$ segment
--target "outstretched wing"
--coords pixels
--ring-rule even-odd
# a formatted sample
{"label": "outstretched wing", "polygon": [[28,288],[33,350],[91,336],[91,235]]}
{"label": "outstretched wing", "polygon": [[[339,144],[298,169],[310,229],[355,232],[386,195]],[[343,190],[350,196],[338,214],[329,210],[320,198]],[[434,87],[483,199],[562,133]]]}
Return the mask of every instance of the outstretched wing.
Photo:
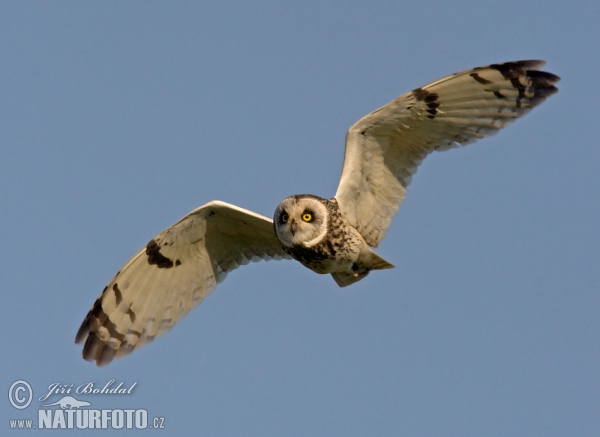
{"label": "outstretched wing", "polygon": [[347,221],[359,231],[369,245],[376,247],[383,238],[393,216],[397,211],[418,166],[429,153],[471,143],[486,136],[492,135],[529,111],[558,90],[554,85],[560,78],[556,75],[537,70],[546,63],[542,61],[517,61],[472,69],[446,77],[405,94],[361,119],[350,128],[347,134],[344,165],[339,186],[335,196]]}
{"label": "outstretched wing", "polygon": [[76,343],[84,343],[83,356],[86,360],[95,361],[99,366],[107,364],[114,358],[122,357],[168,331],[179,320],[202,301],[225,277],[227,273],[251,261],[288,258],[275,235],[271,219],[223,202],[213,201],[193,211],[178,222],[156,236],[121,269],[103,291],[92,307],[76,335]]}

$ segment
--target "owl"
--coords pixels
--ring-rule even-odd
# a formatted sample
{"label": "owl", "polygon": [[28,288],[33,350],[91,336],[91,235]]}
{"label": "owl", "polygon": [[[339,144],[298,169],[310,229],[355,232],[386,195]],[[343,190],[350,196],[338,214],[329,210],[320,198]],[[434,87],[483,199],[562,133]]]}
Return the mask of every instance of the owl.
{"label": "owl", "polygon": [[341,179],[335,196],[329,199],[307,194],[295,195],[284,199],[276,208],[273,220],[245,209],[219,201],[212,201],[196,209],[156,236],[124,265],[102,292],[86,316],[76,336],[76,343],[83,343],[83,358],[101,366],[126,355],[166,332],[204,299],[229,272],[252,261],[294,259],[316,273],[330,274],[341,288],[365,278],[370,271],[394,267],[373,251],[384,237],[418,167],[428,154],[468,144],[497,132],[557,92],[558,76],[539,70],[545,63],[541,61],[517,61],[476,68],[451,75],[404,94],[356,122],[347,133]]}

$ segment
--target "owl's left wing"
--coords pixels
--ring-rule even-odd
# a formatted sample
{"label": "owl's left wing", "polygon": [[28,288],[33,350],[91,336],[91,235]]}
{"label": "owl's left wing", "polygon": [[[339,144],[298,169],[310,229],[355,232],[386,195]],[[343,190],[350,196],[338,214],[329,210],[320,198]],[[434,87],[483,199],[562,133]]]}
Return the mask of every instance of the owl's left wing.
{"label": "owl's left wing", "polygon": [[370,246],[376,247],[383,238],[393,216],[397,211],[418,166],[429,153],[471,143],[476,140],[495,133],[526,113],[558,90],[554,85],[560,78],[556,75],[538,70],[544,65],[545,61],[516,61],[472,69],[446,77],[402,95],[393,101],[361,119],[350,128],[347,134],[344,165],[339,186],[335,197],[347,221],[357,229]]}
{"label": "owl's left wing", "polygon": [[168,331],[178,321],[203,300],[229,272],[251,261],[288,258],[275,234],[271,219],[241,208],[219,201],[213,201],[193,211],[178,222],[156,236],[122,268],[109,283],[94,304],[83,322],[76,336],[76,343],[84,343],[83,356],[86,360],[95,361],[99,366],[107,364],[114,358],[122,357]]}

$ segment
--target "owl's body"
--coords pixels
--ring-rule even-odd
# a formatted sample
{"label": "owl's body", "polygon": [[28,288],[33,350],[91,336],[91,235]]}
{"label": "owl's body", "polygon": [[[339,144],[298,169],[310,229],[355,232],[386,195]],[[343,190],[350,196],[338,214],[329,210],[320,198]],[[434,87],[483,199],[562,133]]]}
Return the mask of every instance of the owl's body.
{"label": "owl's body", "polygon": [[495,133],[526,113],[557,91],[558,76],[539,70],[544,61],[518,61],[475,68],[451,75],[404,94],[359,120],[348,130],[341,178],[335,197],[327,200],[310,194],[287,197],[276,209],[274,220],[224,202],[212,201],[198,208],[155,237],[125,265],[109,283],[91,308],[76,336],[76,343],[84,343],[83,357],[102,365],[127,354],[163,334],[203,300],[229,272],[251,261],[294,258],[313,271],[321,274],[330,273],[339,286],[346,286],[363,278],[372,270],[394,267],[371,249],[378,246],[406,194],[406,189],[418,167],[428,154],[468,144]]}
{"label": "owl's body", "polygon": [[275,211],[273,223],[275,232],[285,252],[311,270],[320,274],[331,274],[339,286],[346,286],[363,278],[373,269],[393,268],[391,264],[379,257],[367,244],[359,232],[346,221],[336,199],[324,199],[313,195],[303,194],[288,197],[282,201]]}

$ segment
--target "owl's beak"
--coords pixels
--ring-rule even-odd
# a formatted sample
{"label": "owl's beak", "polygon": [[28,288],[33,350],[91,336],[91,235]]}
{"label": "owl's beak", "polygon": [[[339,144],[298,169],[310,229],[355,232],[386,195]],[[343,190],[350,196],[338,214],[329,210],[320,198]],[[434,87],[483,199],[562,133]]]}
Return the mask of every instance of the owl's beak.
{"label": "owl's beak", "polygon": [[292,220],[290,224],[290,227],[292,235],[294,236],[296,231],[297,226],[294,220]]}

